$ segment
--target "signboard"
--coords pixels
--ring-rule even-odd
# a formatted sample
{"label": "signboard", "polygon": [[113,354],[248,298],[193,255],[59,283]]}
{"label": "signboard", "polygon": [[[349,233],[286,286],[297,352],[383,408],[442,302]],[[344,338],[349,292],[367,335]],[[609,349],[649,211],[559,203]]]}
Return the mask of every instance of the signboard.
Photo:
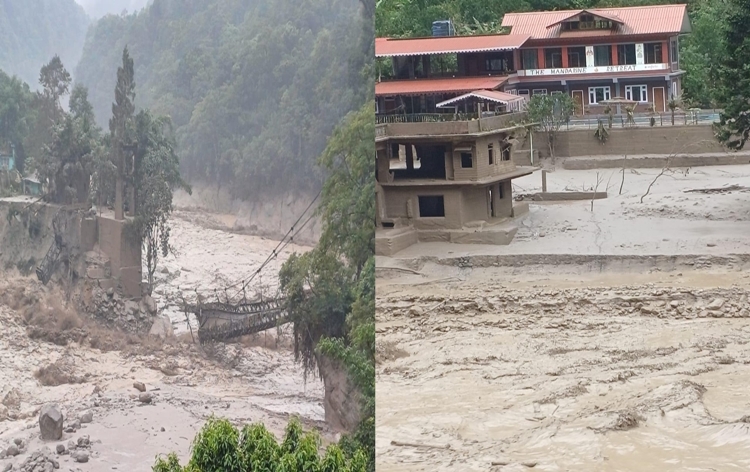
{"label": "signboard", "polygon": [[518,70],[518,76],[542,76],[565,75],[593,74],[610,73],[633,72],[653,71],[658,70],[664,70],[668,69],[668,64],[640,64],[611,66],[589,67],[559,68],[549,69]]}

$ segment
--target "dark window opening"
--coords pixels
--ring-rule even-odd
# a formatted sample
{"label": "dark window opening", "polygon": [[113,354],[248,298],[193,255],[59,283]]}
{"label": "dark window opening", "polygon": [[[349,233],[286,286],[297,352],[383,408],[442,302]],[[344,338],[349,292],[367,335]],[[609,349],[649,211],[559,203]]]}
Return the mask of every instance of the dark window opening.
{"label": "dark window opening", "polygon": [[655,64],[662,63],[662,43],[648,43],[644,45],[645,51],[645,63],[650,64]]}
{"label": "dark window opening", "polygon": [[586,59],[585,47],[572,47],[568,49],[568,67],[585,67],[586,63]]}
{"label": "dark window opening", "polygon": [[464,168],[472,168],[473,166],[473,157],[471,153],[461,153],[461,167]]}
{"label": "dark window opening", "polygon": [[494,152],[493,145],[491,142],[488,146],[488,155],[489,165],[493,165],[494,163]]}
{"label": "dark window opening", "polygon": [[414,161],[414,169],[405,168],[405,163],[398,161],[398,150],[395,154],[390,167],[394,174],[394,179],[398,180],[403,179],[437,179],[442,180],[446,179],[446,166],[445,157],[446,147],[437,145],[416,145],[416,152],[413,157]]}
{"label": "dark window opening", "polygon": [[636,59],[635,44],[627,44],[625,45],[618,45],[618,65],[631,65],[636,64]]}
{"label": "dark window opening", "polygon": [[562,68],[562,48],[546,48],[545,51],[545,68]]}
{"label": "dark window opening", "polygon": [[491,217],[495,217],[496,216],[495,212],[495,208],[493,196],[493,192],[492,187],[488,187],[488,198],[490,205],[490,213]]}
{"label": "dark window opening", "polygon": [[523,49],[522,52],[522,69],[527,70],[538,69],[538,54],[536,49]]}
{"label": "dark window opening", "polygon": [[513,62],[512,55],[505,54],[503,55],[494,55],[490,56],[485,59],[485,71],[490,72],[511,72],[513,69]]}
{"label": "dark window opening", "polygon": [[395,225],[395,223],[391,222],[389,222],[383,221],[382,224],[383,227],[388,228],[393,228]]}
{"label": "dark window opening", "polygon": [[502,200],[504,198],[503,189],[503,183],[501,182],[498,186],[498,198]]}
{"label": "dark window opening", "polygon": [[502,154],[502,161],[510,161],[511,157],[511,146],[507,146],[503,149]]}
{"label": "dark window opening", "polygon": [[603,46],[594,46],[594,51],[595,67],[610,66],[612,63],[612,48],[608,44]]}
{"label": "dark window opening", "polygon": [[418,196],[419,204],[419,213],[420,217],[445,217],[444,202],[444,198],[441,194],[440,196]]}
{"label": "dark window opening", "polygon": [[677,63],[678,61],[678,53],[679,55],[678,48],[678,44],[677,40],[673,40],[671,43],[671,62],[673,63]]}

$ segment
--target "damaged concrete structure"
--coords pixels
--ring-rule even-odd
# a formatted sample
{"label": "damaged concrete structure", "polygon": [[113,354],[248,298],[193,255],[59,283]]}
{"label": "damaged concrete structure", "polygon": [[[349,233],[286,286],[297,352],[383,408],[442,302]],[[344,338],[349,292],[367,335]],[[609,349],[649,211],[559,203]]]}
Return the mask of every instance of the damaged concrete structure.
{"label": "damaged concrete structure", "polygon": [[536,168],[516,166],[511,156],[516,134],[523,131],[524,127],[516,124],[523,121],[523,114],[506,114],[472,121],[464,121],[380,124],[376,128],[376,204],[377,210],[376,255],[391,255],[419,241],[443,241],[460,243],[509,244],[518,229],[512,219],[528,211],[528,204],[513,201],[511,179],[531,174]]}

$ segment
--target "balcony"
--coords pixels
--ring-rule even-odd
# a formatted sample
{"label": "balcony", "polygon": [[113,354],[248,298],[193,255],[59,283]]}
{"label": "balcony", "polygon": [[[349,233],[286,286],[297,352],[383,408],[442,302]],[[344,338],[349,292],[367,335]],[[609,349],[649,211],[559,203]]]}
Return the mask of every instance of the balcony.
{"label": "balcony", "polygon": [[[379,115],[376,127],[376,141],[381,142],[393,138],[429,139],[438,136],[449,137],[454,136],[460,138],[514,127],[524,122],[527,117],[526,112],[516,112],[478,118],[474,115],[470,118],[468,114],[434,114],[438,115],[446,115],[446,119],[430,121],[425,119],[419,122],[417,118],[411,119],[407,118],[402,121],[387,121],[385,117],[402,116],[410,115]],[[447,117],[455,117],[455,119],[447,119]]]}

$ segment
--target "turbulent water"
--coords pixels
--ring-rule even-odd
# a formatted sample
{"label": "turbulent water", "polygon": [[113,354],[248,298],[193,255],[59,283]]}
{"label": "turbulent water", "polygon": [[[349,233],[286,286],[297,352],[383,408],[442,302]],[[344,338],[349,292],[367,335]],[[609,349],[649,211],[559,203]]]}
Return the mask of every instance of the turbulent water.
{"label": "turbulent water", "polygon": [[718,269],[663,273],[593,274],[527,274],[506,268],[466,269],[423,266],[420,275],[390,275],[378,280],[377,454],[379,471],[467,470],[627,471],[750,470],[750,405],[747,398],[746,380],[750,374],[750,314],[747,305],[750,283],[743,272]]}

